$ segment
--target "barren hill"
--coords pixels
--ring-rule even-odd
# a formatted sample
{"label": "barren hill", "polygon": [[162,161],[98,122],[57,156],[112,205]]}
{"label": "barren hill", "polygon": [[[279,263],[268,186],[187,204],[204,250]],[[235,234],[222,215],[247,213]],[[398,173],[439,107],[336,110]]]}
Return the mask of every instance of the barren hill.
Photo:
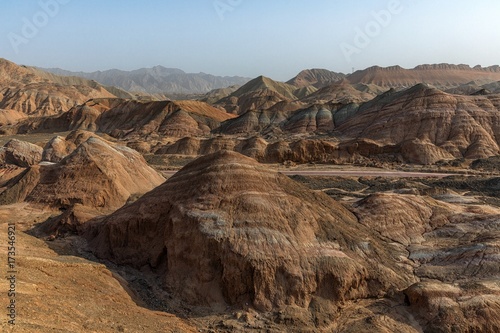
{"label": "barren hill", "polygon": [[[250,303],[261,311],[296,306],[304,309],[317,296],[339,301],[383,295],[390,286],[405,286],[411,282],[410,272],[396,266],[398,252],[392,252],[390,245],[382,245],[377,235],[358,223],[353,215],[341,205],[322,193],[315,193],[284,176],[276,173],[239,154],[225,150],[201,158],[188,165],[162,185],[142,197],[138,201],[91,225],[90,243],[99,257],[106,258],[120,264],[128,264],[137,267],[150,266],[159,273],[163,282],[178,296],[190,303],[200,305],[241,304]],[[360,244],[370,238],[370,249]]]}
{"label": "barren hill", "polygon": [[241,87],[236,85],[234,86],[230,86],[230,87],[214,89],[207,93],[201,98],[199,100],[206,103],[213,104],[222,99],[230,95],[240,88]]}
{"label": "barren hill", "polygon": [[498,138],[500,119],[500,96],[496,95],[480,96],[469,96],[453,95],[422,85],[418,85],[407,90],[400,92],[389,92],[365,104],[352,116],[339,125],[337,129],[344,137],[363,138],[377,141],[383,145],[401,145],[403,155],[411,161],[418,163],[433,163],[440,159],[466,158],[475,159],[496,155],[500,152]]}
{"label": "barren hill", "polygon": [[[245,140],[228,138],[223,146],[254,157],[260,161],[281,162],[288,160],[300,163],[314,162],[329,163],[344,163],[366,158],[422,164],[433,164],[437,162],[464,158],[469,159],[485,158],[497,155],[500,151],[497,132],[499,134],[500,100],[496,94],[467,96],[449,94],[421,84],[406,90],[400,91],[391,90],[366,102],[353,103],[349,100],[339,101],[333,100],[328,103],[320,103],[287,110],[284,105],[262,110],[252,110],[225,122],[216,130],[220,133],[246,135],[250,138],[255,135],[261,136],[260,144],[250,150],[242,149],[246,147]],[[185,151],[204,153],[216,148],[220,140],[206,139],[186,150],[184,145],[169,144],[156,152],[181,153]],[[327,91],[336,87],[325,87],[318,92],[325,91],[329,99],[331,95]],[[351,85],[347,85],[350,89],[354,89]],[[323,136],[318,140],[317,135]]]}
{"label": "barren hill", "polygon": [[267,77],[263,76],[259,76],[245,84],[231,95],[235,97],[240,97],[250,92],[254,92],[267,89],[276,92],[289,99],[295,99],[294,91],[298,88],[286,83],[275,81]]}
{"label": "barren hill", "polygon": [[174,137],[181,137],[190,135],[197,136],[207,135],[224,121],[235,117],[234,116],[202,102],[192,101],[170,101],[144,102],[133,100],[111,99],[92,99],[81,105],[77,106],[58,116],[28,119],[20,122],[14,126],[5,127],[4,131],[12,133],[28,133],[81,130],[98,131],[106,133],[116,138],[130,138],[140,136],[143,140],[147,135]]}
{"label": "barren hill", "polygon": [[[79,79],[75,79],[74,82],[56,80],[55,77],[49,78],[40,75],[37,70],[23,66],[19,66],[4,59],[0,59],[0,109],[11,110],[32,116],[38,116],[55,115],[67,111],[71,108],[92,98],[108,97],[117,97],[104,87],[93,82]],[[118,93],[118,90],[109,89]]]}
{"label": "barren hill", "polygon": [[[71,135],[66,139],[59,138],[59,146],[73,146],[77,148],[57,163],[32,164],[23,173],[6,183],[0,194],[0,203],[5,204],[25,201],[46,204],[53,207],[68,209],[77,204],[93,208],[118,208],[134,195],[143,194],[165,181],[158,173],[148,166],[143,157],[135,151],[126,147],[111,144],[89,133],[76,133]],[[47,147],[45,158],[52,155],[47,155],[47,150],[54,147],[53,143]],[[84,139],[84,143],[78,144],[78,141]],[[67,152],[72,150],[62,149]]]}
{"label": "barren hill", "polygon": [[298,88],[292,85],[286,83],[275,81],[269,78],[263,76],[259,76],[241,87],[230,95],[218,101],[216,105],[222,107],[227,111],[234,114],[243,114],[250,110],[266,110],[276,105],[285,104],[285,105],[296,104],[300,105],[300,103],[295,101],[316,90],[316,88],[310,87]]}
{"label": "barren hill", "polygon": [[375,88],[364,85],[360,85],[358,86],[350,84],[348,80],[342,80],[342,81],[325,86],[317,91],[312,93],[301,99],[301,102],[309,104],[312,103],[318,104],[331,102],[345,104],[355,103],[359,104],[370,100],[377,96],[380,92],[380,90]]}

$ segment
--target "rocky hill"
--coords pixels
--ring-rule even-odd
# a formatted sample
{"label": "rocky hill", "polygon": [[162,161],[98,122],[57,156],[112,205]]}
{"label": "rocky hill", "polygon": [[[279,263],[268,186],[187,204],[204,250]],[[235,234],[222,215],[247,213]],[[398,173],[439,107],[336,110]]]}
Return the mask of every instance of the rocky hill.
{"label": "rocky hill", "polygon": [[[175,295],[194,305],[243,305],[248,302],[261,312],[295,306],[306,309],[315,298],[327,298],[337,302],[382,295],[392,286],[403,287],[412,283],[411,272],[396,265],[398,252],[393,251],[387,244],[383,246],[377,234],[357,223],[356,217],[341,205],[322,193],[315,193],[284,176],[276,173],[239,154],[224,150],[201,158],[188,165],[162,185],[142,197],[138,201],[91,225],[88,234],[91,246],[99,257],[137,267],[149,266],[157,271],[162,280]],[[361,244],[364,239],[370,239],[370,249]]]}

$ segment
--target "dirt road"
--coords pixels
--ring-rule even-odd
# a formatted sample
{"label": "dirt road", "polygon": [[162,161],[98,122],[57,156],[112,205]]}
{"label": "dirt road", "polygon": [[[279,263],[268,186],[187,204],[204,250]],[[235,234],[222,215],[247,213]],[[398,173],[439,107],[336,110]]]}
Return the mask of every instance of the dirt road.
{"label": "dirt road", "polygon": [[[456,175],[452,173],[438,173],[416,172],[393,171],[389,170],[384,171],[370,170],[362,171],[364,170],[276,170],[288,176],[298,175],[305,176],[334,176],[357,177],[383,177],[406,178],[444,178],[444,177]],[[163,171],[162,174],[168,178],[173,175],[178,171]]]}

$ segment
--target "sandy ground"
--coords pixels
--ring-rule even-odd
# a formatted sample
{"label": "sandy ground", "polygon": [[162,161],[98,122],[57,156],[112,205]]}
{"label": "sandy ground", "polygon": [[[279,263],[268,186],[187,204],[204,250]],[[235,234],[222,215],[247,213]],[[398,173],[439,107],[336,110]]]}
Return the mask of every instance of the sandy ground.
{"label": "sandy ground", "polygon": [[[0,282],[0,305],[3,309],[0,315],[0,332],[66,332],[70,333],[87,332],[197,332],[190,324],[168,313],[153,311],[141,306],[122,278],[101,264],[75,256],[58,254],[50,248],[46,242],[29,235],[25,232],[35,223],[43,221],[53,213],[24,203],[7,206],[0,206],[0,245],[1,276],[14,277],[12,283],[3,277]],[[10,256],[8,252],[9,232],[8,223],[15,223],[15,241]],[[15,300],[15,325],[9,325],[6,307]],[[9,257],[16,259],[12,270],[8,270],[7,263]],[[9,297],[8,290],[15,292],[15,296]]]}

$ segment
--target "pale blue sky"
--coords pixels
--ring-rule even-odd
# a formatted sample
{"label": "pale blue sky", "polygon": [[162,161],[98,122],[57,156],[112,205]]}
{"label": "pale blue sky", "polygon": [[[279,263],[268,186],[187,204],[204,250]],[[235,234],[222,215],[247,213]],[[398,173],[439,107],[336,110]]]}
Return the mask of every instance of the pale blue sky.
{"label": "pale blue sky", "polygon": [[[262,74],[280,80],[287,80],[304,68],[324,68],[345,73],[374,65],[387,66],[398,64],[407,68],[426,63],[462,63],[487,66],[500,63],[500,1],[496,0],[308,0],[142,0],[3,0],[0,4],[0,56],[20,64],[88,71],[116,68],[128,70],[159,65],[178,68],[188,72],[203,72],[219,75],[236,75],[254,77]],[[381,15],[378,22],[373,13],[389,13],[390,17]],[[47,9],[41,4],[51,4]]]}

